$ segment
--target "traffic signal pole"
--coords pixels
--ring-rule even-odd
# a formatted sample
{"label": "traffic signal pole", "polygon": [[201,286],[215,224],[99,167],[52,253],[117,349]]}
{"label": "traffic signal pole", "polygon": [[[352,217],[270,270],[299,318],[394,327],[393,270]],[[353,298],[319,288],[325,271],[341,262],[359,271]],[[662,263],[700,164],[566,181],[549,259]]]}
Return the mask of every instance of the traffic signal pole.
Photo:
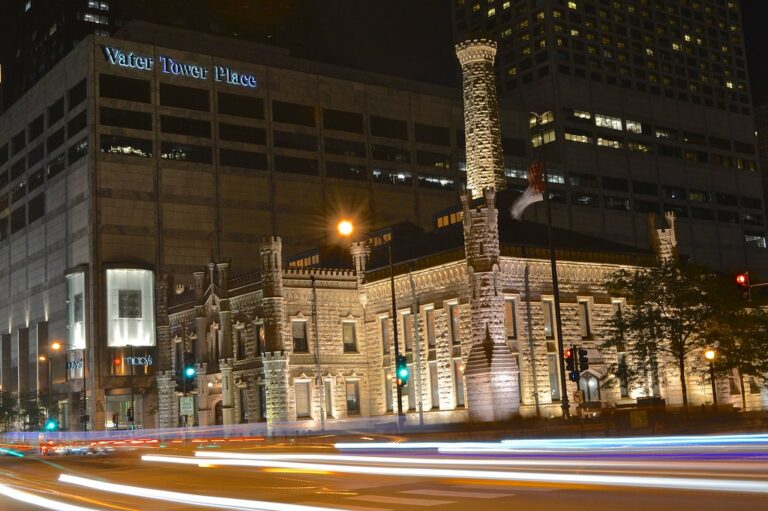
{"label": "traffic signal pole", "polygon": [[[391,301],[393,324],[394,349],[395,359],[398,362],[400,355],[398,336],[398,321],[396,303],[394,275],[392,255],[392,240],[387,244],[388,250],[388,260],[390,277]],[[397,400],[398,422],[398,430],[402,432],[405,419],[403,412],[402,399],[402,386],[397,374],[397,363],[396,366],[396,390]]]}

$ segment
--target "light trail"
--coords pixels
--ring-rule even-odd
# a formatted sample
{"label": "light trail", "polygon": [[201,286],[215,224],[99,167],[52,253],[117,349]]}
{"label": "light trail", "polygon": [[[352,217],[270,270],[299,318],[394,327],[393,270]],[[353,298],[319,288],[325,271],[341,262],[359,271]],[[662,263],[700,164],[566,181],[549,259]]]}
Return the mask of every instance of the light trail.
{"label": "light trail", "polygon": [[405,442],[401,443],[375,442],[336,443],[335,448],[342,450],[435,450],[441,452],[469,452],[473,450],[488,452],[507,452],[517,450],[546,450],[570,448],[575,450],[614,449],[642,449],[651,447],[668,448],[717,447],[762,446],[768,448],[768,434],[754,434],[750,435],[677,436],[655,437],[633,437],[578,439],[512,439],[495,442]]}
{"label": "light trail", "polygon": [[445,458],[431,457],[425,458],[407,457],[323,454],[253,454],[226,452],[195,451],[195,457],[207,459],[202,463],[211,464],[207,458],[261,460],[296,461],[322,461],[348,463],[364,463],[385,464],[463,466],[492,466],[502,467],[506,466],[557,467],[581,467],[591,469],[602,467],[618,468],[669,469],[736,471],[750,470],[764,472],[768,471],[768,463],[709,463],[704,466],[700,463],[685,462],[608,460],[587,458],[567,459],[491,459]]}
{"label": "light trail", "polygon": [[66,503],[42,497],[0,484],[0,495],[3,495],[14,500],[56,511],[103,511],[92,508],[87,508]]}
{"label": "light trail", "polygon": [[[111,483],[65,474],[61,474],[58,481],[92,489],[134,497],[167,501],[176,503],[233,509],[269,511],[340,511],[339,508],[331,508],[274,502],[210,496],[191,494]],[[80,511],[85,508],[73,508],[72,511]],[[50,508],[65,511],[70,511],[63,508]]]}
{"label": "light trail", "polygon": [[[264,468],[288,468],[381,476],[492,480],[503,481],[549,483],[651,488],[768,494],[768,482],[730,479],[726,480],[705,478],[700,479],[690,478],[594,474],[503,471],[452,469],[441,469],[347,465],[339,464],[305,463],[289,461],[214,458],[206,458],[204,463],[216,466],[240,466]],[[202,459],[194,457],[145,455],[141,460],[148,461],[194,465],[201,465]]]}

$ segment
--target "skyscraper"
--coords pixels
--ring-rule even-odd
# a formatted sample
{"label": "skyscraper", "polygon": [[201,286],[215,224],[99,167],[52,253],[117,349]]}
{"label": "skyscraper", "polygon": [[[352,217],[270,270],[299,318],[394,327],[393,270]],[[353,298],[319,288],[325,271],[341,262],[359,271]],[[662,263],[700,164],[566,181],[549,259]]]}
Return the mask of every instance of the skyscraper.
{"label": "skyscraper", "polygon": [[4,105],[8,105],[19,97],[79,42],[90,34],[109,36],[131,20],[140,20],[187,28],[198,32],[220,34],[253,42],[283,46],[299,53],[306,47],[307,4],[305,0],[285,0],[278,2],[251,0],[236,2],[211,2],[204,0],[5,0],[0,6],[0,26],[5,38],[2,42],[0,56],[5,81],[4,92]]}
{"label": "skyscraper", "polygon": [[[764,204],[755,146],[754,124],[738,1],[727,0],[454,0],[452,13],[456,41],[485,36],[498,41],[497,76],[500,96],[529,111],[545,114],[531,143],[547,161],[552,189],[556,224],[639,246],[647,242],[646,216],[672,210],[677,216],[681,252],[714,267],[727,270],[747,267],[767,271]],[[526,177],[524,170],[507,169],[511,184]],[[529,215],[544,215],[540,208]]]}

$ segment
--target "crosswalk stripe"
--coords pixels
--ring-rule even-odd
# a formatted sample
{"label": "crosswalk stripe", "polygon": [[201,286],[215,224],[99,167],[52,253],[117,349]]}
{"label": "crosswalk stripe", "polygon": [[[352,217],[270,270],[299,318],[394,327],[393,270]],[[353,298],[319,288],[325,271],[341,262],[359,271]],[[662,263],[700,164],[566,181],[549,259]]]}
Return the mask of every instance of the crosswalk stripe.
{"label": "crosswalk stripe", "polygon": [[419,499],[378,495],[360,495],[356,496],[350,497],[344,500],[355,500],[372,502],[377,503],[401,505],[426,506],[446,505],[456,503],[451,501],[431,499]]}
{"label": "crosswalk stripe", "polygon": [[482,492],[460,491],[454,491],[434,489],[418,489],[414,490],[401,491],[403,493],[441,497],[461,498],[480,499],[492,499],[515,496],[514,494],[508,493]]}

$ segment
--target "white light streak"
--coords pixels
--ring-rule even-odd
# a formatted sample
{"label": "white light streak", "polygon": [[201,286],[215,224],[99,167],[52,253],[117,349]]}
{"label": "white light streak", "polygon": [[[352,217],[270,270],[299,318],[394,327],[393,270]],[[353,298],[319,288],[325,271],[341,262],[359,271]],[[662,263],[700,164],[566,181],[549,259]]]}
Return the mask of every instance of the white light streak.
{"label": "white light streak", "polygon": [[86,508],[61,502],[38,496],[30,493],[15,489],[5,485],[0,485],[0,494],[12,499],[40,507],[56,511],[100,511],[93,508]]}
{"label": "white light streak", "polygon": [[[284,503],[209,496],[167,491],[105,482],[64,474],[60,474],[59,481],[102,491],[143,498],[161,500],[179,503],[235,509],[270,511],[340,511],[337,509]],[[61,506],[50,509],[64,510]],[[78,511],[84,508],[77,508]]]}
{"label": "white light streak", "polygon": [[[439,469],[399,467],[365,466],[336,464],[304,463],[287,461],[214,458],[206,458],[204,464],[218,466],[243,466],[265,468],[275,468],[385,476],[472,479],[505,481],[635,487],[755,493],[768,493],[768,482],[730,479],[647,477],[643,476],[624,476],[600,474],[556,473],[503,471],[456,469]],[[146,455],[141,460],[149,461],[198,465],[202,464],[201,458]]]}

